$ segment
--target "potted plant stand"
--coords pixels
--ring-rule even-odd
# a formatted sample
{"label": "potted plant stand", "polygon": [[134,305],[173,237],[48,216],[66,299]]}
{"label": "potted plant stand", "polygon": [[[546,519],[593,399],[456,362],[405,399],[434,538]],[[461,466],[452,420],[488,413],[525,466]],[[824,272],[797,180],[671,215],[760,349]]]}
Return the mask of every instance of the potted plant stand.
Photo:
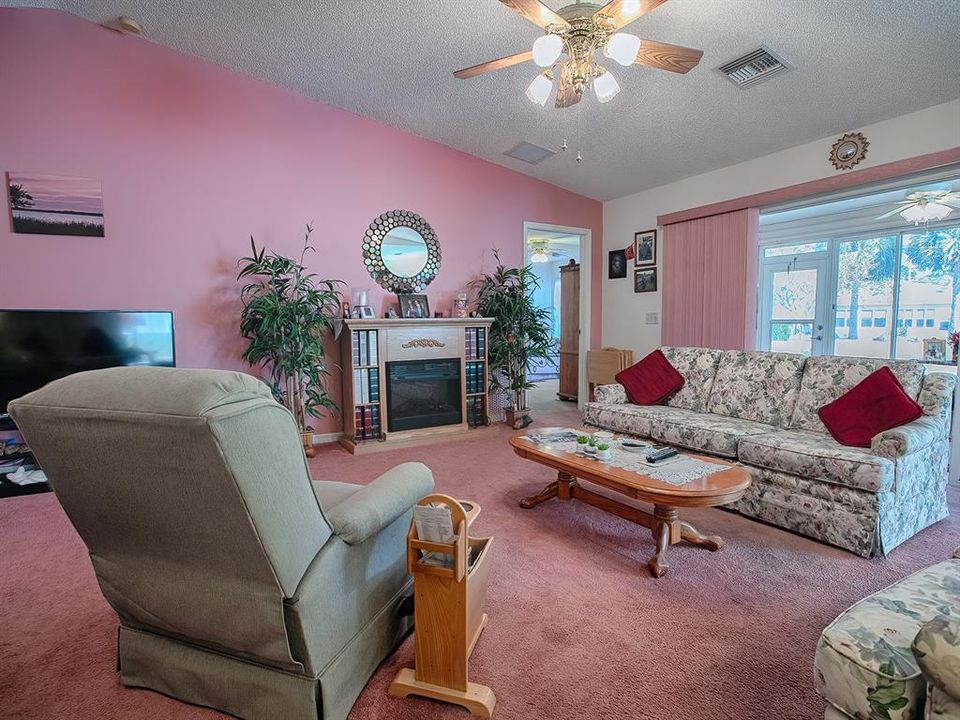
{"label": "potted plant stand", "polygon": [[[401,669],[390,686],[389,695],[402,698],[413,694],[460,705],[479,717],[490,718],[496,702],[494,693],[489,687],[468,681],[469,658],[489,618],[483,611],[490,565],[489,554],[492,538],[468,537],[469,526],[481,509],[476,503],[461,503],[449,496],[436,494],[424,498],[417,504],[441,503],[450,507],[456,536],[453,544],[427,542],[419,540],[413,520],[407,538],[407,570],[414,577],[415,649],[415,668]],[[450,567],[423,564],[420,550],[446,553],[454,558]]]}
{"label": "potted plant stand", "polygon": [[508,408],[505,410],[506,422],[512,429],[521,429],[527,427],[533,422],[529,408],[521,410],[517,410],[513,408]]}

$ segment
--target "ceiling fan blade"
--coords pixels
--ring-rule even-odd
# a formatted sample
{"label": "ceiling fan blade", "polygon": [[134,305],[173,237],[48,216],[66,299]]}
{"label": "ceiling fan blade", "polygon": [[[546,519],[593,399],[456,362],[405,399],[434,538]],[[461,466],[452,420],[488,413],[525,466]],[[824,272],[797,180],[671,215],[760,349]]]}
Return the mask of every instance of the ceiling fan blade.
{"label": "ceiling fan blade", "polygon": [[612,0],[594,14],[595,19],[605,18],[612,29],[619,29],[634,21],[643,15],[655,9],[667,0]]}
{"label": "ceiling fan blade", "polygon": [[877,220],[885,219],[891,217],[905,209],[905,208],[898,207],[874,219]]}
{"label": "ceiling fan blade", "polygon": [[569,26],[568,22],[538,0],[500,0],[501,3],[512,9],[527,19],[540,27],[545,29],[551,26],[558,26],[565,28]]}
{"label": "ceiling fan blade", "polygon": [[519,53],[483,63],[459,70],[453,73],[454,77],[460,79],[466,79],[528,61],[532,59],[532,50],[528,50]]}
{"label": "ceiling fan blade", "polygon": [[637,64],[682,74],[687,73],[698,65],[703,55],[703,51],[645,39],[641,43],[635,62]]}

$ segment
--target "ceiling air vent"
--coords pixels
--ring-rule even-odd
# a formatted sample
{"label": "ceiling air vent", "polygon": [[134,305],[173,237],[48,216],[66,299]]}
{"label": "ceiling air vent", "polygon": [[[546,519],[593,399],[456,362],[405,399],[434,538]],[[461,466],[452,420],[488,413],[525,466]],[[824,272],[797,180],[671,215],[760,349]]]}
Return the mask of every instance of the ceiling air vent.
{"label": "ceiling air vent", "polygon": [[752,86],[788,69],[787,65],[766,48],[762,47],[756,50],[725,64],[718,68],[732,82],[739,87],[744,88]]}
{"label": "ceiling air vent", "polygon": [[508,156],[530,164],[537,164],[546,159],[556,154],[554,151],[523,141],[504,154]]}

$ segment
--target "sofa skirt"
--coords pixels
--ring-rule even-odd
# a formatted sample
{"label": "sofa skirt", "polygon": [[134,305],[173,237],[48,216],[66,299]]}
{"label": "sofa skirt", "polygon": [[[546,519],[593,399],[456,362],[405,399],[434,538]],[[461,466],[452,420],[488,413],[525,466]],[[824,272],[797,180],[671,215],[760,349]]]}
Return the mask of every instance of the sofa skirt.
{"label": "sofa skirt", "polygon": [[786,473],[744,465],[751,475],[753,482],[741,499],[726,506],[746,516],[778,526],[866,557],[885,555],[917,532],[948,516],[945,467],[942,475],[928,474],[929,480],[918,485],[905,482],[891,491],[878,493],[796,476]]}

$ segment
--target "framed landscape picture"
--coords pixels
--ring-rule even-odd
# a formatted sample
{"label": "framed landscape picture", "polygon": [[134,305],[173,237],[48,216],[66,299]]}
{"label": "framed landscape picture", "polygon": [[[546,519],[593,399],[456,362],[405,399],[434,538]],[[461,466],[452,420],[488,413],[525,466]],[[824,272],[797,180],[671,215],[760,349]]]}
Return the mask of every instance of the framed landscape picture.
{"label": "framed landscape picture", "polygon": [[657,268],[649,268],[647,269],[636,269],[634,275],[634,289],[636,293],[657,292]]}
{"label": "framed landscape picture", "polygon": [[614,279],[625,278],[627,275],[627,265],[626,250],[617,250],[609,251],[608,260],[608,279]]}
{"label": "framed landscape picture", "polygon": [[634,259],[636,267],[651,267],[656,266],[656,261],[657,230],[654,229],[635,233],[634,244]]}
{"label": "framed landscape picture", "polygon": [[11,212],[13,232],[18,233],[75,236],[104,237],[104,220],[101,184],[99,180],[87,178],[10,171],[7,175],[7,185]]}

